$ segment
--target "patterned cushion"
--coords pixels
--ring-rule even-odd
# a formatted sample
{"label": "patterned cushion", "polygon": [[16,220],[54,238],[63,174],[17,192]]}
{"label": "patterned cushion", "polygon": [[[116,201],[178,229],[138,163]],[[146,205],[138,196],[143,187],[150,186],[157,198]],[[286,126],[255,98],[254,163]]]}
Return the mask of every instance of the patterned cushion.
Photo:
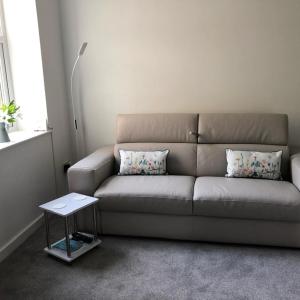
{"label": "patterned cushion", "polygon": [[227,165],[227,177],[245,177],[256,178],[271,179],[276,180],[281,179],[281,161],[282,151],[272,152],[264,152],[242,151],[236,150],[226,149]]}
{"label": "patterned cushion", "polygon": [[119,175],[132,175],[136,174],[147,175],[162,175],[166,174],[166,161],[169,150],[157,151],[137,151],[119,150],[121,159]]}

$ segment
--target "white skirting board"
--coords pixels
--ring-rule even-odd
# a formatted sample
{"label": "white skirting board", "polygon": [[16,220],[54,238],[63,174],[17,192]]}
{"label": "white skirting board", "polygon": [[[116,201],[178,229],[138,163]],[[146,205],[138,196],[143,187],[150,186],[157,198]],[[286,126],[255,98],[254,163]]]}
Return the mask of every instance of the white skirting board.
{"label": "white skirting board", "polygon": [[31,235],[43,224],[43,214],[39,216],[23,229],[9,241],[3,246],[0,249],[0,262],[2,261],[9,255],[18,247]]}

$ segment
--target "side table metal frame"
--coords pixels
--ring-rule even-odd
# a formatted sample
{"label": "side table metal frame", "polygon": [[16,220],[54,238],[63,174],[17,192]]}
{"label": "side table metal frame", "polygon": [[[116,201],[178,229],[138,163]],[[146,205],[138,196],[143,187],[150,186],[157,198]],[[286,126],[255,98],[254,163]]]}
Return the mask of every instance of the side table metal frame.
{"label": "side table metal frame", "polygon": [[[77,221],[77,212],[74,213],[74,214],[67,216],[64,217],[65,237],[67,253],[67,255],[70,259],[71,257],[70,234],[69,229],[69,217],[73,215],[74,225],[74,231],[77,231],[77,226],[78,228]],[[50,236],[49,215],[50,212],[44,210],[44,215],[46,234],[46,241],[47,247],[50,251],[51,247]],[[92,206],[93,212],[93,216],[94,236],[94,240],[98,239],[97,226],[97,217],[96,204],[93,204]]]}

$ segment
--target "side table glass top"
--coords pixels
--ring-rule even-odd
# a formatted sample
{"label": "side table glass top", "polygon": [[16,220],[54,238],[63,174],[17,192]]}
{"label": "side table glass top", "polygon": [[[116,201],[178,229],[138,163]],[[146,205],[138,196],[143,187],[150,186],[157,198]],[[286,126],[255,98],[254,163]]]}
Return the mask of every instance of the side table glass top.
{"label": "side table glass top", "polygon": [[52,213],[60,216],[64,216],[64,217],[72,214],[80,210],[97,202],[99,200],[96,198],[76,193],[71,193],[69,194],[51,201],[39,206],[42,209]]}

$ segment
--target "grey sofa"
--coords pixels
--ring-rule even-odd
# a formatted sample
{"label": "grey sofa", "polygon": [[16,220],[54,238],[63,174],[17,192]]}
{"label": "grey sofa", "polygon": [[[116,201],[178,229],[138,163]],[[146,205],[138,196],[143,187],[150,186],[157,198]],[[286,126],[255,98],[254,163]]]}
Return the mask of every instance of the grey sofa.
{"label": "grey sofa", "polygon": [[[276,114],[139,114],[135,115],[119,115],[117,121],[117,144],[103,147],[77,163],[68,170],[69,191],[92,195],[99,198],[99,233],[104,234],[125,235],[206,241],[300,247],[300,154],[289,158],[288,137],[288,119],[286,115]],[[226,148],[242,150],[269,151],[283,150],[282,167],[283,181],[276,181],[259,179],[225,178],[226,168]],[[119,149],[136,150],[157,150],[170,149],[167,164],[168,175],[158,176],[118,176],[117,172],[120,162]],[[82,216],[82,226],[89,226],[89,217]]]}

